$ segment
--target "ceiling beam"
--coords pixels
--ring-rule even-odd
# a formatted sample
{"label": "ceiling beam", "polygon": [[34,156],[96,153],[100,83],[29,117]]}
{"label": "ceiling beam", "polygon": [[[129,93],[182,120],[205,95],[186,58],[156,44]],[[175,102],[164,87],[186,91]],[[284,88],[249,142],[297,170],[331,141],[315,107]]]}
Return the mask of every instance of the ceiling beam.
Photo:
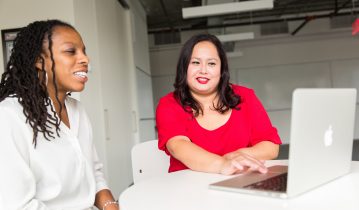
{"label": "ceiling beam", "polygon": [[[197,30],[215,28],[222,28],[239,26],[252,25],[270,23],[280,22],[287,21],[287,22],[294,21],[305,20],[309,17],[290,17],[286,18],[277,18],[265,20],[257,20],[245,22],[237,23],[218,24],[216,25],[206,26],[202,25],[193,27],[187,27],[189,28],[183,27],[179,28],[175,28],[175,31],[184,31]],[[173,29],[165,28],[160,28],[162,29],[154,30],[149,30],[148,32],[149,34],[153,34],[167,32],[171,32],[172,30]],[[315,15],[316,20],[317,19],[326,18],[331,18],[330,14],[323,14],[319,15]],[[339,13],[335,16],[341,16],[350,15],[353,13],[351,12],[341,12],[343,13]]]}
{"label": "ceiling beam", "polygon": [[184,19],[189,18],[194,18],[206,16],[206,17],[211,16],[228,14],[232,13],[236,13],[249,11],[253,11],[267,9],[272,9],[274,6],[273,0],[255,0],[251,1],[247,1],[228,3],[221,4],[217,4],[202,6],[192,7],[182,8],[182,15]]}

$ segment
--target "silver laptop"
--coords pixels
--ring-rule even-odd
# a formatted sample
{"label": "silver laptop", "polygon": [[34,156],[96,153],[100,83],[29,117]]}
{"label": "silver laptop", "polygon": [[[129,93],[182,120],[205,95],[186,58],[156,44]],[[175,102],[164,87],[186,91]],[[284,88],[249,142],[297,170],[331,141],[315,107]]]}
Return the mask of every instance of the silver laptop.
{"label": "silver laptop", "polygon": [[356,89],[296,89],[293,93],[291,121],[290,147],[289,154],[288,166],[276,166],[270,167],[268,174],[261,174],[258,172],[248,172],[226,180],[210,184],[210,189],[215,189],[247,193],[284,198],[292,197],[300,194],[333,180],[350,172],[352,152],[356,101]]}

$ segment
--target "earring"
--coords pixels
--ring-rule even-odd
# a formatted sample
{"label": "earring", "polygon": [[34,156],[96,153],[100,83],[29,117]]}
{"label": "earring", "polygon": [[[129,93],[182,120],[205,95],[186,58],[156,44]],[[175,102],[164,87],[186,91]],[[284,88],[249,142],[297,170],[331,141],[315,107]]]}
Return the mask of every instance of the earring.
{"label": "earring", "polygon": [[45,84],[47,88],[48,82],[48,76],[45,70]]}
{"label": "earring", "polygon": [[42,70],[40,71],[38,71],[38,77],[40,81],[41,84],[41,77],[42,79],[44,75],[45,77],[45,85],[47,88],[48,82],[48,76],[46,72],[47,71]]}

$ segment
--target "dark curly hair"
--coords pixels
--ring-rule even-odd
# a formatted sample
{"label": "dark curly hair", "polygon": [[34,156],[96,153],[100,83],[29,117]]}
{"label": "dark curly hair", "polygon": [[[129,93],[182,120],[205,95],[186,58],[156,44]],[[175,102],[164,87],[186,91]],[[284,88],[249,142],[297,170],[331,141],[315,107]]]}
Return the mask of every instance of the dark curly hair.
{"label": "dark curly hair", "polygon": [[[43,134],[46,140],[54,139],[55,135],[59,136],[61,119],[59,119],[53,106],[46,87],[46,73],[44,65],[44,60],[41,55],[46,49],[44,43],[47,42],[52,64],[51,70],[53,74],[53,81],[55,81],[55,65],[52,48],[52,36],[55,26],[68,27],[75,30],[70,24],[57,20],[47,20],[45,21],[36,21],[21,29],[14,41],[13,47],[9,61],[1,78],[0,87],[0,102],[9,97],[17,98],[18,102],[22,105],[24,114],[26,118],[26,122],[32,127],[33,133],[33,142],[35,149],[37,144],[37,137],[39,132]],[[58,97],[58,90],[56,82],[54,82],[56,99],[60,106],[60,114],[63,109]],[[35,64],[39,61],[42,63],[41,69],[38,69]],[[52,113],[48,112],[47,107],[50,107]]]}
{"label": "dark curly hair", "polygon": [[217,88],[219,99],[217,104],[213,104],[216,111],[223,113],[227,112],[230,108],[238,109],[237,107],[241,102],[241,97],[234,93],[229,82],[230,77],[227,58],[225,52],[221,43],[216,36],[209,34],[198,34],[190,38],[184,45],[181,51],[179,59],[178,58],[176,77],[174,86],[175,88],[174,95],[186,112],[192,112],[193,109],[194,116],[198,116],[199,114],[203,113],[203,109],[200,103],[193,98],[190,92],[189,87],[187,81],[187,71],[192,54],[194,46],[198,43],[204,41],[210,42],[215,45],[216,48],[221,61],[221,75],[219,83]]}

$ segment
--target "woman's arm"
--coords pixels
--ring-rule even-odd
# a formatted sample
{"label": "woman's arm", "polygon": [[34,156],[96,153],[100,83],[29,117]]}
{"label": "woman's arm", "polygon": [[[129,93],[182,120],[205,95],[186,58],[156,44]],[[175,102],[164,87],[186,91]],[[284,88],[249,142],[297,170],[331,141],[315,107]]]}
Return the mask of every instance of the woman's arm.
{"label": "woman's arm", "polygon": [[93,162],[94,172],[96,183],[96,187],[98,191],[96,194],[95,201],[95,206],[99,208],[99,210],[119,210],[119,205],[114,199],[112,194],[110,190],[107,189],[107,185],[102,170],[103,166],[101,162],[99,160],[95,146],[92,143],[93,155]]}
{"label": "woman's arm", "polygon": [[32,142],[32,136],[28,131],[23,121],[18,120],[20,119],[12,110],[0,107],[0,132],[1,136],[0,141],[0,163],[1,167],[0,180],[0,209],[17,209],[40,210],[46,210],[48,209],[44,203],[35,197],[36,191],[36,180],[33,173],[28,164],[29,164],[28,142]]}
{"label": "woman's arm", "polygon": [[230,159],[211,153],[198,146],[194,144],[185,136],[177,136],[172,138],[167,142],[166,146],[171,155],[180,161],[192,170],[205,172],[212,173],[218,173],[222,174],[229,175],[242,171],[250,167],[253,170],[257,170],[262,173],[266,173],[267,171],[266,167],[264,166],[262,162],[244,153],[240,156],[235,156],[234,158]]}
{"label": "woman's arm", "polygon": [[270,141],[262,141],[258,143],[251,147],[243,148],[237,150],[233,152],[228,153],[224,155],[225,158],[232,159],[239,155],[246,154],[260,160],[267,160],[274,159],[278,156],[279,150],[279,145],[274,143]]}
{"label": "woman's arm", "polygon": [[95,206],[101,210],[119,210],[119,206],[117,202],[116,203],[111,192],[107,189],[100,190],[102,191],[97,192],[95,202]]}

